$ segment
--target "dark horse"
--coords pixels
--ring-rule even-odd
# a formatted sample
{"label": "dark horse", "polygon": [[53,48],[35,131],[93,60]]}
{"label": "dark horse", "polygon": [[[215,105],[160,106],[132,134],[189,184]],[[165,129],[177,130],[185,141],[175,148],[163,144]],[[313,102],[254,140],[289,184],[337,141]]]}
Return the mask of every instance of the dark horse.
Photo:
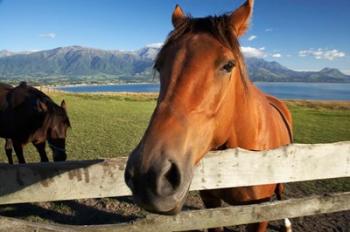
{"label": "dark horse", "polygon": [[[261,92],[249,79],[238,39],[248,28],[253,6],[253,0],[249,0],[232,13],[220,16],[200,18],[192,18],[185,15],[178,5],[175,9],[171,18],[174,28],[159,53],[154,66],[159,73],[161,86],[157,105],[144,136],[129,157],[125,174],[125,180],[132,192],[136,203],[150,211],[165,214],[174,214],[181,210],[191,182],[195,166],[208,151],[239,147],[255,151],[273,149],[288,144],[292,142],[292,121],[290,113],[284,103]],[[265,185],[201,191],[200,196],[208,208],[221,206],[222,200],[230,204],[244,204],[255,203],[269,200],[276,192],[278,196],[283,190],[283,184],[269,184]],[[251,231],[266,231],[267,221],[246,227]],[[210,231],[222,231],[221,227]],[[238,174],[234,178],[240,178]]]}
{"label": "dark horse", "polygon": [[0,136],[6,139],[5,148],[9,163],[13,164],[12,153],[12,145],[14,149],[19,163],[25,163],[23,152],[23,146],[30,142],[35,146],[40,155],[41,162],[47,162],[48,160],[45,149],[46,140],[53,152],[53,161],[64,161],[67,157],[65,149],[65,143],[67,130],[70,126],[70,122],[67,114],[65,102],[63,100],[60,107],[54,103],[52,99],[37,89],[28,85],[23,81],[19,86],[15,87],[6,84],[0,83]]}

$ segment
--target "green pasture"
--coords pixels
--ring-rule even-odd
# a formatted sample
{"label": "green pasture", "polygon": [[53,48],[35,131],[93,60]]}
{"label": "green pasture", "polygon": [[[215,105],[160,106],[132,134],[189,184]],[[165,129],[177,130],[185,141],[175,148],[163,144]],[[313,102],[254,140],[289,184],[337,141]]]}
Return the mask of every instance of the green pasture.
{"label": "green pasture", "polygon": [[[67,102],[69,115],[71,120],[72,127],[69,131],[67,140],[68,158],[71,160],[77,160],[103,158],[108,158],[122,156],[127,156],[130,151],[134,148],[140,139],[147,125],[152,112],[156,103],[156,95],[125,95],[106,94],[102,95],[96,94],[71,94],[55,93],[51,95],[58,104],[63,98]],[[344,102],[340,103],[334,102],[329,103],[317,102],[289,101],[288,105],[293,114],[294,124],[295,141],[299,143],[321,143],[350,140],[350,102]],[[34,162],[38,161],[39,157],[30,144],[25,149],[25,156],[27,161]],[[0,156],[0,162],[5,162],[6,158],[3,150]],[[1,146],[3,146],[3,141],[1,141]]]}

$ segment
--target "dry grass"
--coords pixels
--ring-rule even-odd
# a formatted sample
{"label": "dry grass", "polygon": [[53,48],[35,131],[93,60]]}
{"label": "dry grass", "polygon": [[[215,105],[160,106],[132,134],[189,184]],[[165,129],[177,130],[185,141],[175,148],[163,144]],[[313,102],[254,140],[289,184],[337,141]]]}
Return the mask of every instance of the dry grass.
{"label": "dry grass", "polygon": [[294,106],[305,107],[315,109],[321,109],[340,110],[350,110],[350,101],[323,101],[311,100],[313,101],[307,100],[288,100],[287,103],[290,106]]}

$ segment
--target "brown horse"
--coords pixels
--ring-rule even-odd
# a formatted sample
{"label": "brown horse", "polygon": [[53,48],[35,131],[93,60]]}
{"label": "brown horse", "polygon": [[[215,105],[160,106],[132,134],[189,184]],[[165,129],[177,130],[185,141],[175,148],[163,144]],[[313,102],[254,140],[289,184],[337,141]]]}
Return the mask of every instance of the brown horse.
{"label": "brown horse", "polygon": [[[291,116],[285,104],[273,97],[265,95],[249,80],[238,40],[247,30],[252,12],[253,1],[249,0],[235,11],[230,14],[217,17],[193,18],[185,15],[178,5],[175,9],[171,18],[174,28],[159,53],[154,66],[159,73],[161,86],[157,105],[144,136],[129,157],[125,174],[125,181],[132,191],[136,203],[147,210],[158,213],[171,214],[179,212],[182,207],[190,185],[194,169],[196,165],[208,151],[239,147],[255,151],[273,149],[292,142],[292,121]],[[202,191],[200,193],[205,205],[210,208],[221,206],[222,200],[230,204],[248,204],[269,200],[275,192],[280,193],[283,188],[281,184],[270,184],[266,185]],[[247,227],[251,231],[265,231],[267,227],[267,221]],[[222,231],[221,227],[212,231]]]}
{"label": "brown horse", "polygon": [[53,152],[53,157],[54,161],[62,161],[66,160],[65,142],[66,138],[67,130],[70,126],[70,122],[67,114],[65,101],[62,101],[61,106],[56,105],[47,95],[23,82],[15,88],[6,84],[0,83],[0,136],[6,139],[5,148],[9,163],[13,164],[12,153],[12,145],[14,149],[19,163],[25,163],[23,152],[23,146],[31,141],[40,154],[41,162],[47,162],[48,160],[45,149],[46,140]]}

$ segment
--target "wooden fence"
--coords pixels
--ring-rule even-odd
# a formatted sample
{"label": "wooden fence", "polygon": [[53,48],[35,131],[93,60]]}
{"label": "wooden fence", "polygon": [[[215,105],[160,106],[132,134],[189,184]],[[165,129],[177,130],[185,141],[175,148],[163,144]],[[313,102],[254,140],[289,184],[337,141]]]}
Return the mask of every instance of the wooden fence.
{"label": "wooden fence", "polygon": [[[269,151],[253,152],[240,149],[234,149],[208,153],[196,169],[190,190],[214,189],[275,183],[280,183],[346,177],[350,177],[350,142],[340,142],[331,144],[295,144]],[[0,164],[0,204],[22,203],[107,197],[131,195],[124,182],[124,173],[126,158],[106,160],[73,161],[58,163],[32,164],[11,166],[4,164]],[[340,211],[350,210],[350,192],[341,193],[266,203],[257,205],[241,206],[236,206],[213,209],[186,211],[174,216],[163,216],[151,214],[145,218],[131,223],[111,225],[84,226],[51,225],[25,222],[21,220],[0,217],[0,231],[7,231],[16,227],[16,231],[63,231],[155,231],[168,231],[170,227],[172,231],[177,231],[243,224],[267,220],[273,220]]]}

